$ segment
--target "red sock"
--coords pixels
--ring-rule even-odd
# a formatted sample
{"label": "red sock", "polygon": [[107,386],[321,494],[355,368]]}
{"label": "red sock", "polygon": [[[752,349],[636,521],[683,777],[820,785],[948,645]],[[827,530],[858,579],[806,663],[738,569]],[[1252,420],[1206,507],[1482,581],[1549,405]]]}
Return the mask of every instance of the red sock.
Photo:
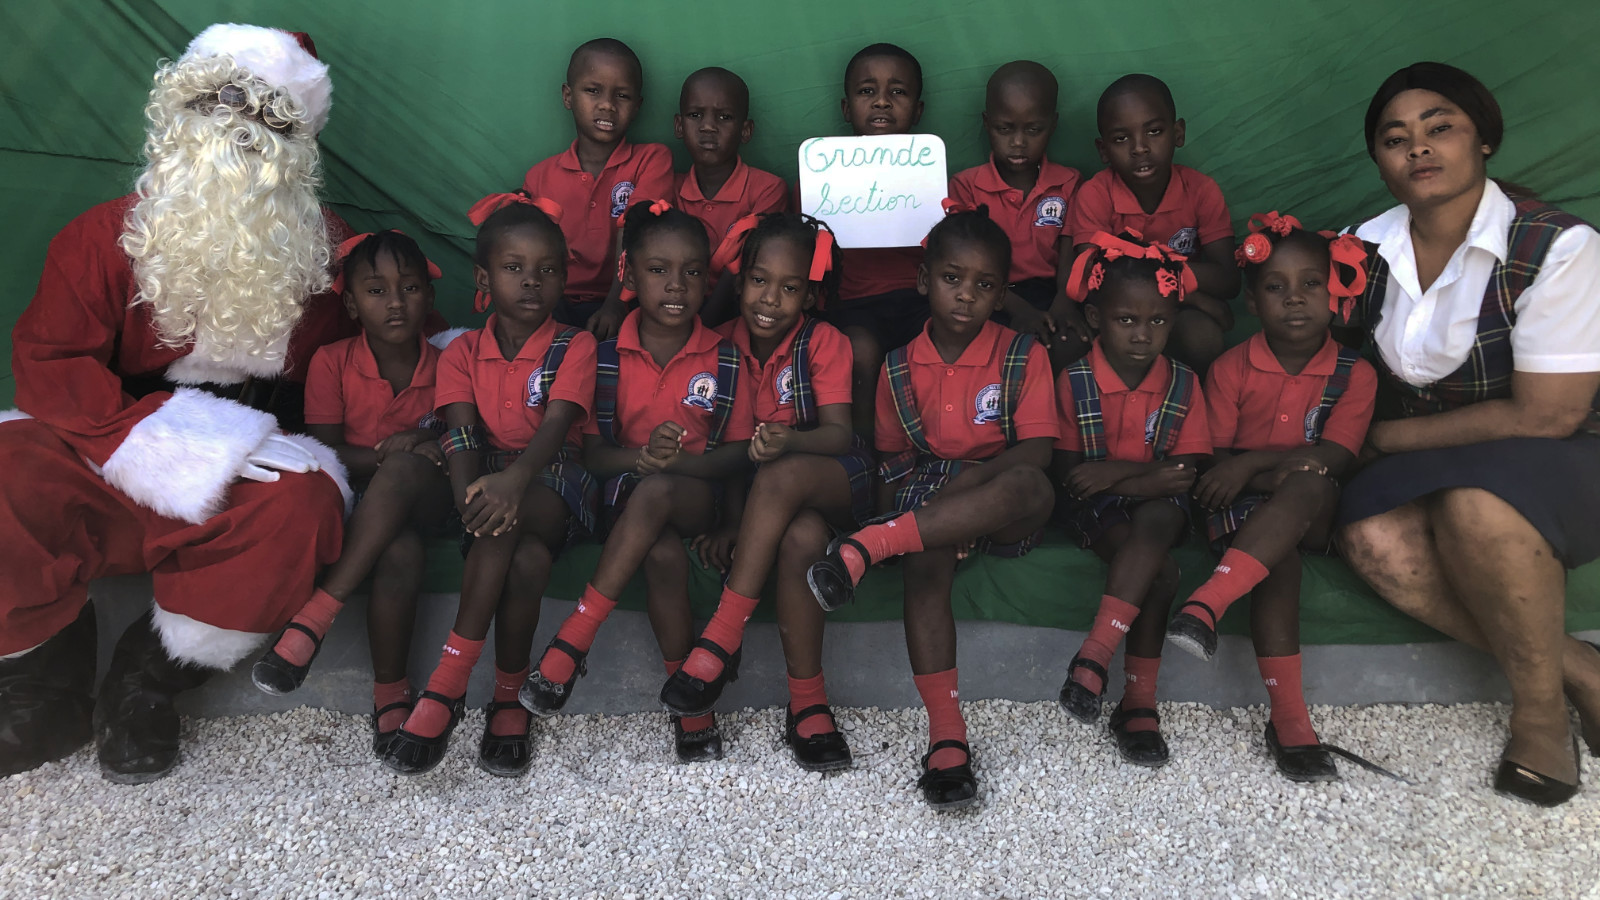
{"label": "red sock", "polygon": [[1214,621],[1219,621],[1228,608],[1267,577],[1269,570],[1260,562],[1245,552],[1230,548],[1225,553],[1211,576],[1186,602],[1202,604],[1214,615]]}
{"label": "red sock", "polygon": [[[742,596],[730,588],[724,587],[718,607],[701,636],[723,648],[730,655],[741,646],[745,626],[760,599]],[[690,653],[682,668],[687,674],[706,682],[720,676],[725,664],[708,650],[697,648]]]}
{"label": "red sock", "polygon": [[[1125,689],[1120,705],[1125,709],[1155,709],[1158,672],[1161,662],[1160,657],[1150,658],[1124,654]],[[1127,731],[1157,730],[1157,721],[1147,718],[1135,718],[1128,721],[1125,727]]]}
{"label": "red sock", "polygon": [[[791,698],[789,707],[791,714],[796,714],[813,705],[828,705],[823,673],[819,672],[816,676],[804,679],[788,678],[788,685]],[[796,731],[801,738],[808,738],[838,730],[831,716],[817,715],[805,719],[796,726]]]}
{"label": "red sock", "polygon": [[[910,512],[883,523],[869,526],[849,536],[863,545],[874,564],[892,557],[924,550],[915,514]],[[840,555],[844,561],[854,583],[859,583],[867,568],[867,562],[855,548],[847,543],[840,547]]]}
{"label": "red sock", "polygon": [[[410,703],[410,686],[408,680],[402,679],[394,682],[374,682],[373,694],[375,711],[395,703]],[[407,709],[399,708],[385,713],[378,718],[378,731],[393,731],[403,724],[408,714]]]}
{"label": "red sock", "polygon": [[[293,616],[291,621],[304,626],[315,632],[319,639],[325,636],[344,603],[318,588],[299,613]],[[294,666],[306,665],[311,659],[317,646],[310,637],[295,629],[286,628],[272,650]]]}
{"label": "red sock", "polygon": [[[575,610],[563,623],[556,636],[581,651],[588,652],[599,629],[616,605],[616,601],[605,597],[591,585],[586,585],[584,592]],[[545,653],[539,664],[540,673],[551,682],[564,683],[571,677],[576,667],[574,660],[564,652],[552,648]]]}
{"label": "red sock", "polygon": [[[715,723],[715,713],[708,713],[700,716],[690,717],[677,717],[681,723],[684,731],[689,732],[699,731],[712,727]],[[663,660],[666,671],[669,677],[677,673],[684,664],[684,660]]]}
{"label": "red sock", "polygon": [[[1103,667],[1108,667],[1112,658],[1139,612],[1139,608],[1110,595],[1104,595],[1090,631],[1077,655],[1097,662]],[[1077,668],[1073,674],[1073,679],[1092,691],[1101,692],[1105,686],[1101,677],[1084,668]]]}
{"label": "red sock", "polygon": [[1307,707],[1303,696],[1301,654],[1291,656],[1257,657],[1258,668],[1270,698],[1270,718],[1282,746],[1302,746],[1318,744],[1320,740],[1311,724]]}
{"label": "red sock", "polygon": [[[914,682],[928,712],[930,745],[945,740],[959,740],[965,742],[967,738],[966,724],[960,712],[957,668],[914,677]],[[951,768],[969,762],[967,755],[955,748],[946,748],[935,752],[927,765],[935,769]]]}
{"label": "red sock", "polygon": [[[457,698],[465,695],[470,674],[481,654],[485,640],[468,640],[452,631],[443,647],[440,662],[427,685],[427,690],[452,698]],[[426,697],[420,698],[404,726],[405,730],[420,737],[438,737],[449,724],[451,710],[443,704]]]}
{"label": "red sock", "polygon": [[490,733],[499,736],[521,735],[526,733],[530,714],[517,702],[519,690],[531,671],[531,667],[525,667],[519,672],[507,672],[496,665],[495,670],[495,683],[492,700],[498,703],[510,703],[512,707],[500,709],[492,716],[489,728]]}

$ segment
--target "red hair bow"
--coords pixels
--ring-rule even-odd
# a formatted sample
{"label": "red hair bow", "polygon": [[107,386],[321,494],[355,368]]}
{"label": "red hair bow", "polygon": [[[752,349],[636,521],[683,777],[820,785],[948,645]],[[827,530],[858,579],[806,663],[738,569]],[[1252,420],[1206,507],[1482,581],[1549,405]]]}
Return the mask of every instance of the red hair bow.
{"label": "red hair bow", "polygon": [[1159,244],[1147,244],[1111,235],[1105,232],[1096,232],[1088,242],[1093,248],[1079,255],[1073,265],[1065,290],[1067,296],[1077,302],[1083,302],[1103,284],[1105,273],[1104,263],[1123,257],[1153,260],[1159,265],[1156,275],[1157,287],[1163,297],[1170,296],[1175,290],[1181,303],[1188,292],[1198,289],[1196,279],[1186,262],[1187,257]]}
{"label": "red hair bow", "polygon": [[[1330,275],[1327,286],[1330,297],[1330,308],[1347,323],[1355,300],[1366,291],[1368,280],[1366,268],[1368,255],[1364,241],[1352,234],[1335,235],[1331,232],[1318,232],[1329,239]],[[1352,273],[1348,283],[1340,277],[1342,267],[1349,269]]]}
{"label": "red hair bow", "polygon": [[1249,235],[1235,252],[1235,258],[1238,266],[1243,269],[1246,265],[1263,263],[1270,257],[1272,250],[1272,241],[1264,232],[1270,232],[1281,237],[1304,228],[1297,218],[1290,215],[1281,215],[1275,210],[1267,213],[1252,215],[1248,221]]}
{"label": "red hair bow", "polygon": [[740,271],[743,248],[748,235],[759,223],[761,217],[757,214],[749,214],[735,221],[728,229],[712,257],[710,266],[713,277],[724,271],[736,273]]}
{"label": "red hair bow", "polygon": [[532,206],[542,211],[554,221],[559,223],[563,214],[563,208],[554,201],[544,197],[533,198],[522,192],[489,194],[478,201],[468,210],[467,217],[476,226],[481,226],[488,217],[499,210],[513,204],[523,204]]}
{"label": "red hair bow", "polygon": [[[976,212],[977,207],[966,204],[952,198],[947,197],[940,201],[945,216],[949,216],[957,213]],[[921,241],[920,244],[925,251],[927,246],[927,236],[925,235]]]}
{"label": "red hair bow", "polygon": [[[339,271],[330,285],[330,291],[336,295],[342,295],[345,287],[344,263],[356,247],[366,239],[372,237],[374,233],[361,233],[353,236],[340,243],[334,251],[333,260]],[[436,264],[425,257],[430,281],[442,278],[442,272]],[[397,229],[391,229],[396,234],[405,234]]]}
{"label": "red hair bow", "polygon": [[[671,203],[663,198],[650,202],[648,211],[658,217],[672,209]],[[626,251],[619,253],[616,279],[619,285],[622,281],[626,267]],[[625,302],[632,300],[637,296],[635,291],[622,286],[619,292],[619,299]],[[625,216],[618,218],[618,228],[625,227]]]}

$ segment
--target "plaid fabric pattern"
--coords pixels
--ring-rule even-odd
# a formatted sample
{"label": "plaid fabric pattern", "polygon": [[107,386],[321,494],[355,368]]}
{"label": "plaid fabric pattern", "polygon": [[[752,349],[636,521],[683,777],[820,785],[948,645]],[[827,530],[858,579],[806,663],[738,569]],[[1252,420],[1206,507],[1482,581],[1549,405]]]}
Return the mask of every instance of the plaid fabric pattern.
{"label": "plaid fabric pattern", "polygon": [[419,419],[417,426],[420,429],[430,430],[441,436],[448,430],[448,425],[431,410]]}
{"label": "plaid fabric pattern", "polygon": [[856,522],[862,522],[873,515],[875,507],[873,476],[876,468],[871,451],[864,439],[859,434],[852,434],[851,449],[845,454],[833,457],[844,469],[850,489],[853,516]]}
{"label": "plaid fabric pattern", "polygon": [[793,403],[796,414],[797,427],[804,429],[817,425],[817,409],[814,390],[810,377],[809,342],[814,331],[817,320],[808,316],[800,327],[792,344]]}
{"label": "plaid fabric pattern", "polygon": [[[1511,194],[1517,210],[1508,235],[1508,259],[1495,267],[1488,281],[1479,314],[1476,338],[1467,359],[1457,370],[1430,385],[1419,387],[1407,383],[1387,367],[1380,353],[1374,360],[1405,417],[1432,414],[1488,400],[1510,398],[1513,367],[1510,335],[1516,319],[1515,302],[1539,275],[1552,242],[1563,230],[1587,223],[1583,219],[1529,198]],[[1389,266],[1370,244],[1368,289],[1357,304],[1369,335],[1379,322],[1389,279]],[[1600,396],[1594,405],[1600,410]]]}
{"label": "plaid fabric pattern", "polygon": [[718,361],[717,392],[713,402],[712,423],[706,444],[707,453],[722,443],[731,416],[741,365],[739,351],[731,341],[725,340],[718,345]]}
{"label": "plaid fabric pattern", "polygon": [[[539,482],[557,493],[567,504],[570,514],[568,542],[598,533],[596,516],[598,488],[594,479],[578,461],[575,453],[564,447],[552,462],[539,473]],[[521,451],[494,450],[484,455],[485,472],[494,473],[503,471],[521,456]]]}
{"label": "plaid fabric pattern", "polygon": [[[1148,502],[1170,502],[1189,514],[1192,508],[1187,494],[1156,498],[1144,498],[1110,494],[1101,494],[1081,503],[1068,513],[1068,526],[1079,538],[1082,547],[1088,548],[1101,539],[1110,528],[1131,521],[1134,508]],[[1184,540],[1188,531],[1187,526],[1178,541]]]}
{"label": "plaid fabric pattern", "polygon": [[544,358],[539,384],[539,404],[548,405],[549,392],[572,339],[578,334],[578,328],[563,328],[553,337]]}
{"label": "plaid fabric pattern", "polygon": [[[594,416],[599,433],[610,445],[619,445],[615,435],[615,423],[620,371],[620,358],[615,338],[597,345],[597,372]],[[718,345],[717,392],[713,400],[712,423],[706,445],[707,452],[719,445],[730,420],[740,367],[739,352],[732,342],[725,340]]]}
{"label": "plaid fabric pattern", "polygon": [[[1074,415],[1084,449],[1085,462],[1105,461],[1108,454],[1100,392],[1091,367],[1085,358],[1066,368],[1074,396]],[[1171,372],[1168,389],[1158,410],[1152,452],[1154,459],[1161,460],[1176,446],[1183,423],[1192,404],[1197,377],[1191,368],[1180,362],[1167,357]]]}
{"label": "plaid fabric pattern", "polygon": [[[883,522],[914,511],[936,495],[943,486],[967,467],[981,461],[963,460],[947,460],[928,456],[915,466],[905,484],[894,493],[895,513],[877,517],[857,517],[862,525]],[[1043,537],[1042,529],[1014,543],[1004,544],[996,543],[987,538],[981,538],[974,545],[974,551],[1001,558],[1019,558],[1038,546]]]}
{"label": "plaid fabric pattern", "polygon": [[474,424],[455,428],[446,431],[439,441],[442,452],[448,458],[458,453],[468,451],[482,451],[486,446],[482,426]]}

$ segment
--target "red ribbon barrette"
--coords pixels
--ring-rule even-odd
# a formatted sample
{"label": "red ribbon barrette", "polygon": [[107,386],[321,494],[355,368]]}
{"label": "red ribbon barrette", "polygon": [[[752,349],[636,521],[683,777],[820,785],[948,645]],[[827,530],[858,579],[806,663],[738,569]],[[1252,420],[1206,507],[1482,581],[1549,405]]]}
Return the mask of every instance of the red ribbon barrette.
{"label": "red ribbon barrette", "polygon": [[820,283],[826,274],[832,270],[834,238],[830,230],[825,227],[820,227],[820,222],[816,233],[812,259],[809,274],[809,281],[813,283]]}
{"label": "red ribbon barrette", "polygon": [[[672,209],[671,203],[663,198],[650,202],[648,211],[658,217]],[[619,253],[618,259],[617,282],[621,283],[626,266],[626,253]],[[619,299],[625,302],[635,299],[637,295],[635,291],[622,287],[619,292]],[[618,228],[625,227],[625,216],[618,218]]]}
{"label": "red ribbon barrette", "polygon": [[[963,203],[952,198],[947,197],[940,201],[945,216],[949,216],[954,214],[968,212],[976,212],[977,208]],[[920,244],[925,251],[927,246],[927,236],[925,235]]]}
{"label": "red ribbon barrette", "polygon": [[1251,233],[1235,251],[1236,264],[1241,268],[1253,264],[1260,265],[1270,257],[1273,247],[1271,239],[1267,236],[1266,231],[1282,237],[1303,228],[1298,219],[1290,215],[1281,215],[1277,210],[1266,213],[1252,215],[1248,221],[1248,228]]}
{"label": "red ribbon barrette", "polygon": [[745,242],[749,233],[759,224],[760,218],[759,214],[750,214],[739,219],[730,226],[712,257],[710,266],[713,277],[724,271],[737,274],[741,267],[741,259]]}
{"label": "red ribbon barrette", "polygon": [[[344,264],[348,257],[358,245],[375,233],[361,233],[353,236],[340,243],[334,251],[333,260],[339,271],[330,285],[330,291],[336,295],[342,295],[345,287]],[[430,280],[437,280],[442,278],[442,272],[436,264],[424,257],[427,263],[428,275]],[[405,234],[397,229],[392,229],[396,234]]]}
{"label": "red ribbon barrette", "polygon": [[[1347,323],[1357,298],[1366,291],[1368,280],[1366,268],[1368,255],[1364,241],[1352,234],[1335,235],[1331,232],[1318,232],[1329,239],[1330,275],[1327,286],[1330,297],[1330,308]],[[1349,269],[1352,273],[1348,283],[1340,277],[1341,266]]]}
{"label": "red ribbon barrette", "polygon": [[522,192],[490,194],[479,200],[469,209],[467,216],[474,225],[480,226],[495,212],[510,205],[520,203],[538,208],[553,220],[559,224],[563,214],[563,208],[554,201],[543,197],[533,198]]}
{"label": "red ribbon barrette", "polygon": [[1158,289],[1164,298],[1176,291],[1181,304],[1188,292],[1198,289],[1196,279],[1186,262],[1187,257],[1159,244],[1148,244],[1132,241],[1103,232],[1096,232],[1088,242],[1095,248],[1080,254],[1073,264],[1065,290],[1066,296],[1077,302],[1084,302],[1091,293],[1103,284],[1105,273],[1104,263],[1123,257],[1152,260],[1161,264],[1155,277]]}

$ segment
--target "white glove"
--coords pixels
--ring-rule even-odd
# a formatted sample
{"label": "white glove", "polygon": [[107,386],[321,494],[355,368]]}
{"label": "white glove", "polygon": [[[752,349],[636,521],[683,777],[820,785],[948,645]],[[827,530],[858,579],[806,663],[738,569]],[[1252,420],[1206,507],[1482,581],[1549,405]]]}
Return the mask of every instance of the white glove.
{"label": "white glove", "polygon": [[248,456],[237,473],[238,477],[260,482],[276,482],[280,477],[279,472],[304,473],[318,471],[319,463],[311,452],[281,434],[273,433],[266,436]]}

